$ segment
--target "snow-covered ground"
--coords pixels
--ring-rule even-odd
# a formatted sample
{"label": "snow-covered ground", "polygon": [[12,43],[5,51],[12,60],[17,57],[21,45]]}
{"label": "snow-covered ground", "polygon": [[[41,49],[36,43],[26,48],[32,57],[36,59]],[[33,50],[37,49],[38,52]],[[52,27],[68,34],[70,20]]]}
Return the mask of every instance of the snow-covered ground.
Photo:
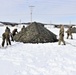
{"label": "snow-covered ground", "polygon": [[[65,37],[66,45],[58,45],[58,42],[54,43],[43,43],[43,44],[41,43],[37,44],[27,43],[25,44],[17,42],[12,42],[12,45],[7,47],[8,48],[0,48],[0,75],[76,75],[76,34],[73,34],[73,38],[74,38],[73,40],[69,39],[66,39],[66,34],[65,32]],[[45,27],[47,28],[58,36],[56,37],[58,38],[59,29],[48,26]],[[2,41],[2,33],[4,32],[5,28],[6,27],[0,27],[0,44]],[[10,27],[10,28],[12,31],[15,27]],[[19,31],[21,29],[20,27],[16,27]]]}

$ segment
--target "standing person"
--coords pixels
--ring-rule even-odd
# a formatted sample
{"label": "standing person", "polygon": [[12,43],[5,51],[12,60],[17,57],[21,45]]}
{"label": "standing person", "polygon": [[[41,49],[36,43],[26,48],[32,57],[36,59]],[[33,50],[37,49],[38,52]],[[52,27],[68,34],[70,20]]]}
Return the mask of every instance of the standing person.
{"label": "standing person", "polygon": [[58,41],[59,46],[61,43],[62,41],[65,46],[64,35],[64,26],[62,25],[60,25],[59,37],[59,43]]}
{"label": "standing person", "polygon": [[15,29],[12,31],[11,40],[12,41],[14,41],[13,37],[18,33],[17,29]]}
{"label": "standing person", "polygon": [[5,31],[2,35],[2,47],[4,47],[5,41],[6,39],[6,44],[8,47],[8,44],[11,45],[10,36],[8,31]]}
{"label": "standing person", "polygon": [[5,32],[8,32],[9,34],[9,36],[11,36],[11,32],[9,27],[6,27]]}
{"label": "standing person", "polygon": [[25,29],[25,26],[23,24],[23,28],[22,26],[21,31],[23,31],[24,33]]}
{"label": "standing person", "polygon": [[6,26],[5,32],[6,32],[10,33],[10,29],[7,27]]}
{"label": "standing person", "polygon": [[67,39],[68,39],[70,35],[72,40],[73,39],[72,32],[72,26],[70,26],[66,32],[67,34]]}
{"label": "standing person", "polygon": [[5,41],[6,39],[6,45],[10,44],[11,46],[10,35],[11,33],[9,28],[7,27],[6,27],[5,31],[2,35],[2,47],[4,47]]}

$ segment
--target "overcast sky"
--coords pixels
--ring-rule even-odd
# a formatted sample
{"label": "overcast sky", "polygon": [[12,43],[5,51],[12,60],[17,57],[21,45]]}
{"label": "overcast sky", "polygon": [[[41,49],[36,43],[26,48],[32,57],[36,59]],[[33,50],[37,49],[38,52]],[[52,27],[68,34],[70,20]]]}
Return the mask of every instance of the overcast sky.
{"label": "overcast sky", "polygon": [[62,24],[60,23],[65,23],[69,24],[70,22],[76,24],[76,0],[0,0],[0,21],[4,21],[15,22],[20,22],[21,19],[21,22],[30,22],[31,20],[31,14],[30,16],[31,7],[28,6],[35,6],[33,7],[32,8],[32,21],[35,21],[45,23],[58,23]]}

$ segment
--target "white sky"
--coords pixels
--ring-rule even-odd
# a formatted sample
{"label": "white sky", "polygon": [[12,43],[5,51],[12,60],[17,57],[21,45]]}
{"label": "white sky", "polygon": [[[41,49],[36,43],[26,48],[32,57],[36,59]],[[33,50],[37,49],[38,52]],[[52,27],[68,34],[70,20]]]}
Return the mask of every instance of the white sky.
{"label": "white sky", "polygon": [[33,15],[32,20],[34,21],[36,21],[46,23],[69,23],[71,20],[71,24],[72,23],[76,24],[76,0],[0,0],[0,21],[6,21],[15,22],[19,22],[21,18],[21,22],[27,22],[31,21],[30,17],[31,15],[30,16],[30,11],[31,11],[29,6],[36,6],[31,10],[33,10],[32,13],[33,13],[32,17]]}

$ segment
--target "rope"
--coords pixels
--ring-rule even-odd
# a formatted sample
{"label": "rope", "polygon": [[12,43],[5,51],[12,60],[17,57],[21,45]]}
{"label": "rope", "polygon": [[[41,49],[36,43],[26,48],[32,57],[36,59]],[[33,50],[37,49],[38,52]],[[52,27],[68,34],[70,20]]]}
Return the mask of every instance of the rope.
{"label": "rope", "polygon": [[66,43],[72,45],[70,46],[76,47],[76,45],[74,45],[70,43],[65,41]]}

